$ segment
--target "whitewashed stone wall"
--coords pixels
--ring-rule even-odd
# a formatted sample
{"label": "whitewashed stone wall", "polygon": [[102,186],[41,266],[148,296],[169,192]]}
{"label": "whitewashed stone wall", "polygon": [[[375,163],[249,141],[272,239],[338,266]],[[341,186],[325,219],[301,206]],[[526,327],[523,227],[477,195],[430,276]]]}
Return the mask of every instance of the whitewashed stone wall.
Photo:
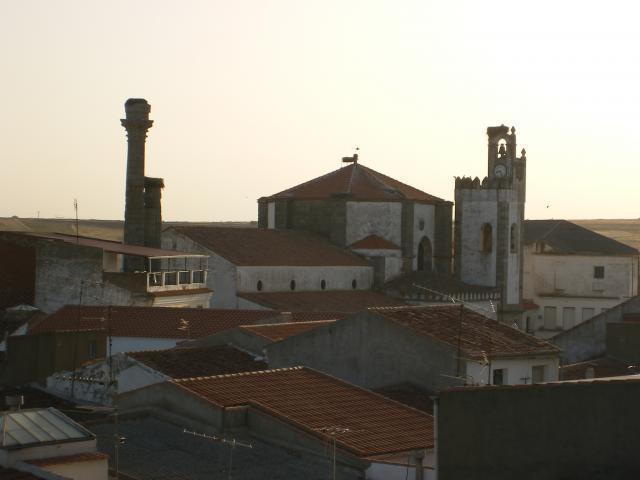
{"label": "whitewashed stone wall", "polygon": [[363,290],[370,289],[373,283],[373,268],[368,266],[339,266],[317,267],[285,267],[267,266],[263,267],[237,267],[237,291],[241,293],[258,292],[257,286],[258,281],[262,281],[262,292],[284,292],[291,291],[290,286],[291,280],[295,281],[295,291],[322,291],[321,284],[323,279],[326,283],[325,290],[353,290],[352,283],[355,279],[357,290]]}
{"label": "whitewashed stone wall", "polygon": [[369,235],[375,234],[399,246],[401,245],[401,228],[402,206],[400,202],[347,202],[346,212],[347,219],[346,244],[349,245]]}

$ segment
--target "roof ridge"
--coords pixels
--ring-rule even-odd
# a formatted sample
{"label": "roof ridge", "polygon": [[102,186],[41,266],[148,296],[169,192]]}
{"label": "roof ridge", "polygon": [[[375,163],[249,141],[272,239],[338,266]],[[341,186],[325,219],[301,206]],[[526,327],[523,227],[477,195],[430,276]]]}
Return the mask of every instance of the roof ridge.
{"label": "roof ridge", "polygon": [[346,169],[353,165],[347,165],[331,171],[323,175],[314,178],[281,191],[268,197],[274,197],[279,196],[291,191],[311,183],[318,181],[335,173],[341,170]]}
{"label": "roof ridge", "polygon": [[252,324],[240,325],[239,328],[250,329],[256,327],[270,327],[274,326],[295,325],[304,325],[309,324],[322,323],[335,322],[337,319],[325,319],[321,320],[311,320],[287,322],[280,322],[261,324]]}
{"label": "roof ridge", "polygon": [[293,367],[289,367],[256,371],[242,372],[230,374],[226,374],[206,376],[202,376],[169,380],[170,383],[187,383],[193,381],[212,379],[226,378],[247,376],[254,375],[259,375],[269,373],[276,373],[290,371],[302,370],[305,367],[299,366],[295,366]]}

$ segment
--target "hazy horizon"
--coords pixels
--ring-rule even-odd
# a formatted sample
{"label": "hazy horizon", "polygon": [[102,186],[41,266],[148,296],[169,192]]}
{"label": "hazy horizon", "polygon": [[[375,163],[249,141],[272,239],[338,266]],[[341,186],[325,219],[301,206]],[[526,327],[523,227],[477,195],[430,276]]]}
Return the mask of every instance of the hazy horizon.
{"label": "hazy horizon", "polygon": [[78,198],[80,218],[123,219],[126,135],[120,124],[126,98],[143,97],[149,101],[154,122],[147,139],[147,175],[164,177],[163,216],[170,221],[249,221],[257,219],[257,200],[341,167],[340,159],[359,146],[362,164],[446,200],[453,200],[454,176],[486,176],[486,126],[503,124],[517,127],[518,149],[527,148],[527,218],[606,219],[638,219],[640,141],[636,118],[640,97],[640,34],[636,25],[638,9],[632,2],[526,2],[328,1],[316,3],[291,0],[257,1],[115,1],[104,4],[79,0],[27,1],[7,3],[0,20],[4,73],[0,143],[4,167],[0,195],[0,217],[73,218],[73,199]]}

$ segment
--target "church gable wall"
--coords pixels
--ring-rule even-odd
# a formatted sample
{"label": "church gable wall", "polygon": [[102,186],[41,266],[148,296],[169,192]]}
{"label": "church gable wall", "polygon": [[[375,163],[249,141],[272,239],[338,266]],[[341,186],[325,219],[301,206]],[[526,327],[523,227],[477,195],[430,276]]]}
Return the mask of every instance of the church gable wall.
{"label": "church gable wall", "polygon": [[402,228],[402,204],[399,202],[347,202],[346,209],[346,244],[349,245],[369,235],[375,234],[399,246],[402,242],[401,226]]}
{"label": "church gable wall", "polygon": [[[288,222],[286,227],[281,227],[276,220],[276,228],[288,228],[313,232],[321,235],[330,240],[331,242],[340,246],[345,246],[346,213],[344,200],[337,199],[335,200],[293,200],[289,202],[287,218]],[[279,210],[276,208],[276,218]]]}

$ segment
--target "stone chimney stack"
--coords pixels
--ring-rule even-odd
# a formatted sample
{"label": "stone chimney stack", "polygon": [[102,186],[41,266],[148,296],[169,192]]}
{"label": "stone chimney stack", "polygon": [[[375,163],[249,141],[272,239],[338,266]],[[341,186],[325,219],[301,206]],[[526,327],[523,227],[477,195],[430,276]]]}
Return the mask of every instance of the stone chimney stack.
{"label": "stone chimney stack", "polygon": [[[149,119],[150,106],[145,99],[131,99],[126,100],[125,106],[126,118],[121,120],[122,126],[126,129],[128,140],[125,213],[124,234],[124,243],[131,245],[145,245],[145,144],[147,132],[154,122]],[[142,259],[137,257],[125,257],[125,271],[144,270]]]}

